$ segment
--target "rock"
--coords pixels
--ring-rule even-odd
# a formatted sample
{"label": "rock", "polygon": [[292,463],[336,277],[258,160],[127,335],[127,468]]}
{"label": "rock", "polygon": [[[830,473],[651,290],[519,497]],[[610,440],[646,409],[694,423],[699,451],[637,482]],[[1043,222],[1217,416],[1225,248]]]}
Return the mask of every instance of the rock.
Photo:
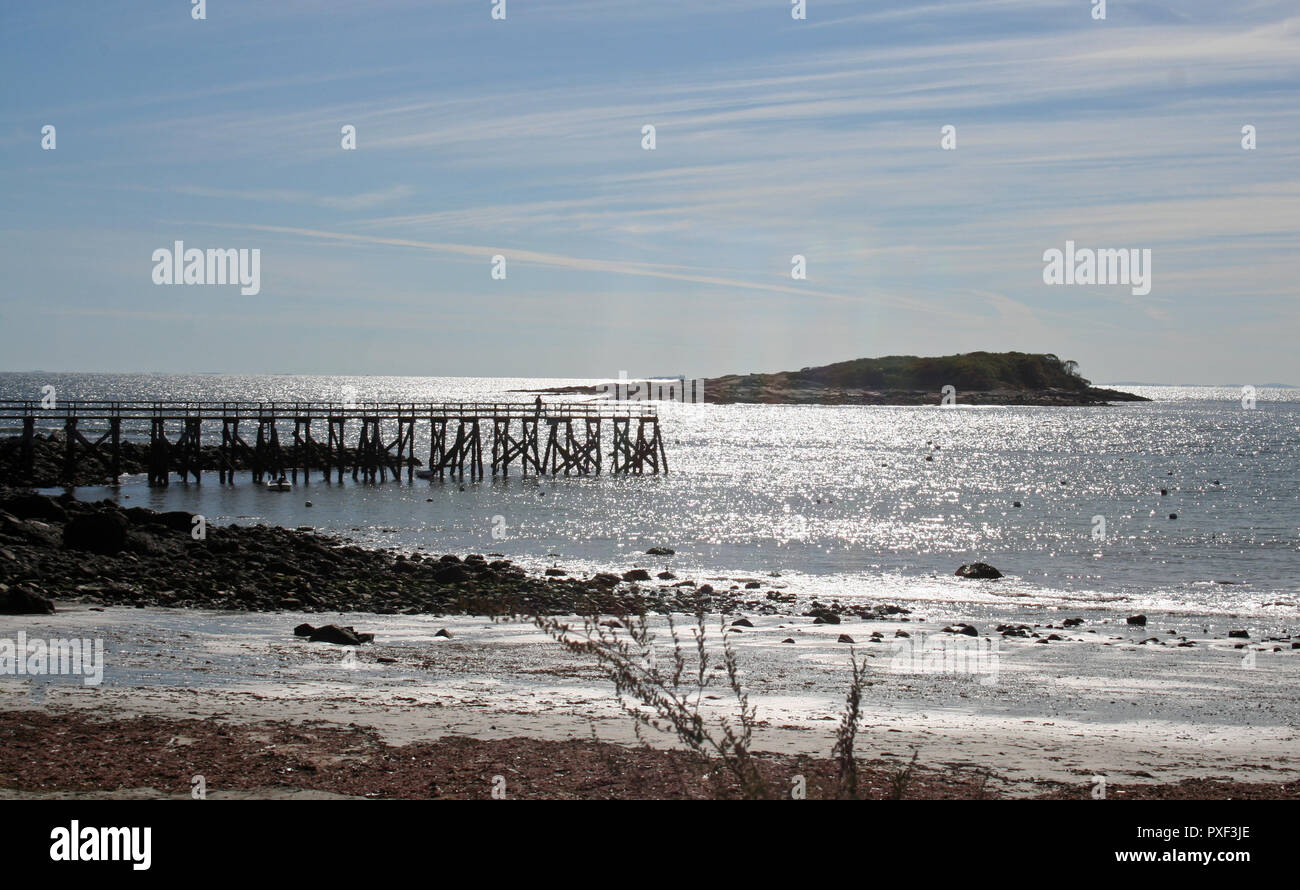
{"label": "rock", "polygon": [[555,577],[563,576],[567,574],[565,570],[558,568],[546,568],[544,575]]}
{"label": "rock", "polygon": [[1063,627],[1073,627],[1081,625],[1083,622],[1083,618],[1067,618],[1062,623]]}
{"label": "rock", "polygon": [[659,573],[658,573],[656,577],[661,580],[675,580],[677,576],[669,571],[664,571]]}
{"label": "rock", "polygon": [[599,622],[600,626],[612,629],[621,629],[625,626],[621,622],[616,619],[611,618],[604,621]]}
{"label": "rock", "polygon": [[981,562],[964,564],[955,572],[957,576],[970,579],[986,579],[991,580],[1003,577],[1003,573],[989,564]]}
{"label": "rock", "polygon": [[439,568],[435,569],[434,578],[439,584],[448,584],[464,582],[470,580],[471,576],[467,570],[458,564],[447,562],[443,562]]}
{"label": "rock", "polygon": [[439,638],[450,639],[452,638],[452,634],[445,628],[443,628],[436,632],[434,636]]}
{"label": "rock", "polygon": [[1145,626],[1147,623],[1147,618],[1143,613],[1138,615],[1127,617],[1127,624],[1133,626]]}
{"label": "rock", "polygon": [[783,644],[794,644],[795,640],[792,638],[787,638],[783,640],[782,641]]}
{"label": "rock", "polygon": [[593,577],[592,582],[596,585],[602,587],[611,588],[617,586],[620,579],[615,575],[611,573],[598,573]]}
{"label": "rock", "polygon": [[806,617],[813,617],[816,624],[841,624],[840,616],[829,610],[824,608],[814,608],[803,614]]}
{"label": "rock", "polygon": [[341,645],[360,645],[373,640],[373,634],[358,634],[352,626],[345,627],[331,624],[320,627],[311,632],[309,642],[323,642]]}
{"label": "rock", "polygon": [[957,625],[943,628],[944,632],[952,633],[970,636],[979,636],[979,631],[975,626],[963,623]]}
{"label": "rock", "polygon": [[762,587],[761,583],[757,581],[749,581],[744,585],[745,589],[758,589]]}
{"label": "rock", "polygon": [[847,634],[840,634],[838,637],[837,642],[842,643],[847,643],[851,644],[855,643],[854,638]]}
{"label": "rock", "polygon": [[897,638],[910,638],[911,635],[907,632],[900,629],[896,630],[894,636]]}
{"label": "rock", "polygon": [[710,595],[714,593],[714,588],[708,583],[698,586],[697,593],[701,595]]}
{"label": "rock", "polygon": [[91,552],[103,555],[115,555],[125,547],[127,540],[127,524],[125,519],[119,512],[100,512],[75,516],[63,529],[63,543],[66,548]]}
{"label": "rock", "polygon": [[193,528],[193,522],[194,514],[184,511],[169,511],[158,515],[158,522],[173,531],[189,533]]}
{"label": "rock", "polygon": [[747,627],[752,628],[754,625],[748,618],[741,617],[731,623],[731,627]]}
{"label": "rock", "polygon": [[392,664],[397,662],[397,659],[392,657],[386,656],[380,656],[375,659],[379,663]]}
{"label": "rock", "polygon": [[1249,639],[1250,636],[1247,630],[1231,630],[1228,634],[1228,638],[1234,638]]}
{"label": "rock", "polygon": [[294,632],[295,636],[305,636],[309,637],[315,632],[315,627],[308,623],[302,623],[294,628]]}
{"label": "rock", "polygon": [[26,493],[7,498],[0,502],[1,509],[23,520],[35,519],[54,522],[67,522],[68,514],[58,502],[48,496],[32,493]]}
{"label": "rock", "polygon": [[633,569],[626,572],[622,576],[622,580],[630,582],[639,581],[649,581],[651,576],[645,569]]}
{"label": "rock", "polygon": [[53,604],[49,599],[36,592],[24,587],[19,586],[0,593],[0,614],[15,615],[40,614],[50,614],[56,612]]}
{"label": "rock", "polygon": [[662,556],[670,556],[675,554],[675,550],[671,548],[659,546],[655,546],[650,548],[646,551],[647,555]]}

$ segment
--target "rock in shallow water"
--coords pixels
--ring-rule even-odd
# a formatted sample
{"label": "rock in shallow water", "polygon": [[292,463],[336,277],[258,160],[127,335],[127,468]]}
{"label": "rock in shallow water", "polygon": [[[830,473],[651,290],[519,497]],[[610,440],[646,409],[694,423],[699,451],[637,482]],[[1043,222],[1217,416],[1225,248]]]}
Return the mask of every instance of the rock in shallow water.
{"label": "rock in shallow water", "polygon": [[359,645],[373,641],[373,634],[356,632],[352,626],[340,626],[331,624],[320,627],[311,632],[309,642],[323,642],[341,645]]}
{"label": "rock in shallow water", "polygon": [[986,579],[991,580],[1003,577],[1003,573],[989,564],[981,562],[964,564],[956,570],[955,575],[965,578],[974,579]]}

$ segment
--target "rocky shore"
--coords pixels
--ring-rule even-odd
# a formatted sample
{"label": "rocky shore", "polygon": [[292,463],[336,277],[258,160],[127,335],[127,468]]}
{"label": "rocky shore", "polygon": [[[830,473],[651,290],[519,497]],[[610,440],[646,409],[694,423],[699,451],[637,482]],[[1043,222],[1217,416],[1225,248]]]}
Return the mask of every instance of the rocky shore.
{"label": "rocky shore", "polygon": [[[33,441],[33,466],[30,474],[24,467],[21,454],[22,440],[17,435],[0,439],[0,485],[50,487],[67,484],[83,486],[112,484],[116,481],[108,468],[93,460],[81,458],[70,478],[65,472],[65,457],[66,439],[63,433],[56,432],[51,434],[37,434]],[[148,473],[149,444],[123,440],[120,445],[120,470],[123,476]],[[214,472],[221,468],[220,451],[216,446],[207,445],[200,448],[199,469]],[[235,469],[246,470],[248,466],[242,455],[236,454],[231,458]],[[350,469],[355,449],[344,449],[344,466]],[[422,467],[422,462],[414,458],[413,465]]]}
{"label": "rocky shore", "polygon": [[[653,579],[646,569],[632,568],[620,575],[603,573],[577,578],[556,567],[537,577],[497,555],[429,556],[363,548],[307,528],[205,524],[200,538],[194,515],[183,511],[160,513],[141,507],[124,508],[109,499],[89,504],[66,494],[54,498],[28,491],[0,489],[0,612],[49,612],[53,600],[77,600],[122,606],[153,606],[257,611],[366,612],[381,614],[629,614],[639,611],[773,614],[793,609],[793,597],[754,583],[723,590],[691,580]],[[868,617],[902,612],[896,607],[872,608],[815,602],[804,607],[810,615],[834,624],[842,613]]]}

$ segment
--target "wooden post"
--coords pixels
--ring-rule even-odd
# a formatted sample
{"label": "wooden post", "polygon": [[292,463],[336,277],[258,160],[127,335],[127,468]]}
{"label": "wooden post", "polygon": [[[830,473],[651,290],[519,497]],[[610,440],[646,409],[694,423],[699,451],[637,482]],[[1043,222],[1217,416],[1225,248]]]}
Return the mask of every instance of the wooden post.
{"label": "wooden post", "polygon": [[110,420],[111,452],[111,464],[110,469],[115,485],[121,474],[121,415],[115,407],[114,413]]}

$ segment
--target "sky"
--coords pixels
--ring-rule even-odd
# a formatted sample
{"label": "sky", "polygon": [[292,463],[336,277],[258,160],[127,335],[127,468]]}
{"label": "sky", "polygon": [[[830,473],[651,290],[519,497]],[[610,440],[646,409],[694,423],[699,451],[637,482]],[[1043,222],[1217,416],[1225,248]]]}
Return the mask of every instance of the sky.
{"label": "sky", "polygon": [[[0,370],[302,373],[590,377],[780,371],[866,356],[1013,350],[1059,354],[1095,382],[1300,383],[1300,7],[1293,1],[1106,2],[1106,19],[1095,19],[1095,0],[808,0],[802,21],[789,0],[506,0],[504,20],[492,17],[497,0],[208,0],[198,21],[191,0],[0,3]],[[219,284],[155,284],[153,254],[182,240],[187,248],[260,250],[260,292]],[[1081,247],[1151,251],[1150,293],[1121,284],[1045,284],[1045,250]],[[806,279],[791,277],[793,256],[806,258]],[[356,149],[343,148],[342,127],[355,126]],[[1243,149],[1242,127],[1255,127],[1256,148]],[[54,126],[55,148],[42,148],[44,126]]]}

